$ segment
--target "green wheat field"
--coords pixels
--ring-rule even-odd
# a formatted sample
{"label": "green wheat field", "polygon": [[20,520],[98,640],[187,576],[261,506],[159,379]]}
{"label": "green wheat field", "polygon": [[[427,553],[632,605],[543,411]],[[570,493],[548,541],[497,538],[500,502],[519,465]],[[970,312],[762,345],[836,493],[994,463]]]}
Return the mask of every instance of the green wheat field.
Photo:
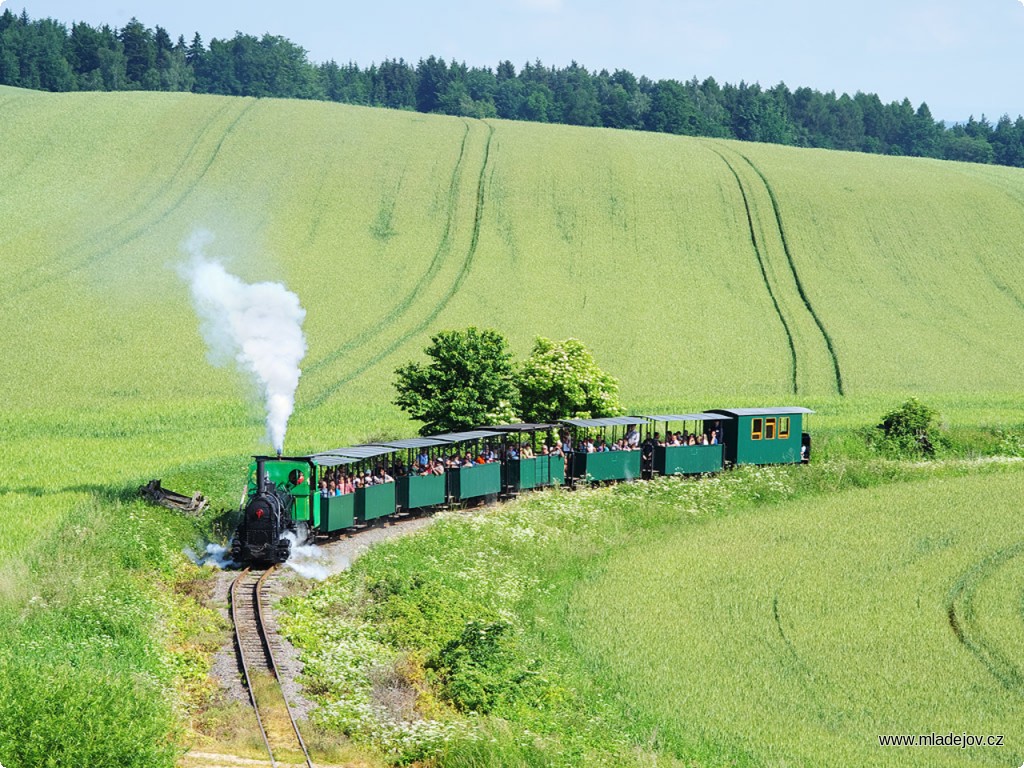
{"label": "green wheat field", "polygon": [[[153,93],[43,93],[0,87],[0,320],[0,637],[0,761],[5,765],[171,765],[192,739],[205,686],[205,638],[224,630],[191,598],[208,574],[191,571],[180,550],[221,529],[142,507],[132,492],[152,476],[181,491],[203,490],[220,510],[237,504],[246,456],[268,450],[261,406],[237,371],[211,366],[179,268],[198,235],[213,236],[205,252],[247,281],[281,281],[301,298],[308,347],[285,448],[292,454],[416,432],[391,401],[394,368],[420,357],[433,332],[473,325],[501,330],[521,357],[537,336],[582,339],[634,412],[689,412],[709,407],[794,404],[816,409],[810,423],[827,473],[861,459],[858,433],[910,395],[937,407],[946,427],[1001,436],[1024,426],[1024,269],[1024,170],[611,130],[449,117],[312,102]],[[1008,463],[993,480],[964,454],[936,480],[906,484],[888,463],[753,511],[723,506],[694,526],[684,510],[650,520],[636,542],[628,525],[608,523],[567,571],[551,563],[550,629],[526,621],[526,597],[502,613],[526,647],[550,631],[567,690],[586,691],[581,709],[614,723],[615,738],[576,743],[558,717],[537,727],[565,729],[550,751],[517,742],[515,707],[501,712],[505,752],[430,753],[373,751],[382,762],[424,759],[470,764],[1017,765],[1024,757],[1020,728],[1022,596],[1018,500],[1022,474]],[[1005,731],[1008,748],[993,750],[879,752],[874,732]],[[612,497],[588,504],[616,516],[625,502]],[[441,697],[431,717],[459,719]],[[514,550],[520,566],[548,550]],[[453,640],[439,629],[420,650]],[[92,575],[69,587],[67,576],[82,569]],[[1003,437],[1001,445],[1020,455],[1020,440]],[[116,704],[128,698],[137,706],[127,717]]]}

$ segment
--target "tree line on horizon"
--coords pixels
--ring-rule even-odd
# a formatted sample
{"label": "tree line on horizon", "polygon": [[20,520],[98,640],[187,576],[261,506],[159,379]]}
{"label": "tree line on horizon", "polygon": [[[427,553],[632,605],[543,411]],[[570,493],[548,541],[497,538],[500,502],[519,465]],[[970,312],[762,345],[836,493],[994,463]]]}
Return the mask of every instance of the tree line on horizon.
{"label": "tree line on horizon", "polygon": [[518,71],[510,61],[501,61],[494,70],[430,56],[414,65],[394,58],[363,68],[354,63],[311,63],[304,49],[281,36],[236,33],[232,39],[212,39],[206,46],[197,31],[189,43],[180,35],[175,42],[163,27],[149,28],[133,17],[122,29],[77,22],[70,27],[52,19],[35,20],[7,9],[0,17],[0,84],[44,91],[173,91],[242,96],[308,99],[481,118],[496,118],[659,132],[883,154],[914,156],[1024,167],[1024,117],[1003,115],[994,125],[984,116],[948,126],[934,119],[926,102],[915,108],[909,99],[884,104],[876,94],[835,95],[803,87],[718,84],[713,78],[657,81],[624,70],[592,72],[574,62],[561,69],[528,62]]}

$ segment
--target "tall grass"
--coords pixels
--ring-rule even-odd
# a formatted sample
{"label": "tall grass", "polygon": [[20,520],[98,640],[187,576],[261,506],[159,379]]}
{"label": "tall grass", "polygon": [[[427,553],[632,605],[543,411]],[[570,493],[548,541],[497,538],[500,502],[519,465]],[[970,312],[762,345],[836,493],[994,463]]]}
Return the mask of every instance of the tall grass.
{"label": "tall grass", "polygon": [[[573,493],[546,493],[475,517],[444,517],[424,533],[374,549],[343,574],[291,604],[286,629],[305,652],[306,684],[320,702],[320,725],[374,746],[398,764],[432,756],[442,765],[639,765],[678,760],[714,764],[760,764],[769,746],[789,759],[827,765],[828,740],[813,742],[814,725],[793,731],[792,744],[783,730],[806,709],[819,711],[834,666],[849,681],[854,650],[878,644],[879,671],[867,701],[889,684],[919,691],[922,686],[977,686],[977,706],[986,700],[994,712],[1014,696],[985,687],[985,674],[969,663],[949,667],[948,678],[917,682],[956,645],[922,646],[920,659],[899,669],[883,659],[891,630],[880,633],[874,612],[846,623],[841,606],[828,607],[835,574],[847,573],[846,601],[883,612],[907,645],[898,656],[901,661],[919,641],[917,617],[941,624],[947,616],[943,599],[960,568],[936,546],[927,572],[935,578],[929,604],[901,624],[900,612],[920,581],[908,578],[909,598],[889,588],[902,578],[879,541],[936,543],[947,536],[935,520],[950,520],[965,534],[1007,515],[1005,502],[977,522],[954,514],[958,504],[991,486],[975,503],[1005,497],[1024,477],[1018,463],[951,461],[919,464],[879,459],[780,469],[749,469],[702,481],[668,480]],[[802,663],[786,650],[803,641],[786,623],[786,644],[773,621],[772,597],[762,593],[778,582],[784,588],[786,619],[799,627],[806,595],[815,657]],[[790,700],[789,709],[749,707],[709,681],[721,666],[723,679],[747,678],[751,687]],[[909,694],[893,703],[887,734],[905,714],[909,730],[926,710]],[[381,671],[414,705],[415,717],[388,704],[395,697],[380,695]],[[841,554],[852,548],[888,580],[883,584],[861,583],[869,571]],[[882,725],[843,715],[849,733]],[[1008,626],[1014,621],[1009,608],[981,621]],[[706,538],[722,543],[711,560],[702,554]],[[829,645],[848,642],[850,654],[829,656]],[[1004,720],[986,722],[986,727],[1009,729],[1012,707]],[[837,701],[854,690],[848,685],[826,695]],[[980,588],[972,594],[973,606],[992,598]],[[956,713],[956,693],[948,694],[946,714]],[[722,711],[735,718],[718,722],[708,716]],[[963,563],[982,550],[965,549]],[[698,600],[700,612],[680,602]],[[989,533],[975,539],[983,550]],[[808,689],[801,673],[817,681]],[[782,546],[800,550],[790,558]]]}
{"label": "tall grass", "polygon": [[[1007,533],[1024,477],[1019,473],[935,480],[913,487],[890,486],[801,501],[724,520],[698,531],[669,534],[638,552],[625,552],[609,561],[598,578],[583,584],[572,602],[570,623],[582,654],[641,717],[649,717],[663,748],[678,755],[700,754],[706,764],[730,764],[732,747],[742,755],[741,764],[759,765],[771,761],[826,765],[1003,765],[1024,755],[1016,724],[1021,715],[1019,594],[1024,585],[1019,542]],[[1005,734],[1005,748],[880,749],[879,733],[958,733]]]}

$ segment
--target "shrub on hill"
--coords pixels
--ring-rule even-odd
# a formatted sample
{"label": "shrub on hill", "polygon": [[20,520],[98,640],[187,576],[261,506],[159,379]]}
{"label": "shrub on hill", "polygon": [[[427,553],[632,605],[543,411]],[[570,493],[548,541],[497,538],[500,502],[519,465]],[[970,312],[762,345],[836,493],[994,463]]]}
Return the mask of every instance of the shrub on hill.
{"label": "shrub on hill", "polygon": [[544,685],[537,680],[537,661],[529,662],[509,636],[510,624],[501,621],[491,622],[469,621],[459,637],[449,642],[428,660],[425,667],[433,673],[443,697],[460,711],[487,715],[502,704],[510,705],[543,694]]}
{"label": "shrub on hill", "polygon": [[874,430],[878,447],[887,452],[902,454],[934,456],[938,411],[912,397],[903,404],[886,414]]}

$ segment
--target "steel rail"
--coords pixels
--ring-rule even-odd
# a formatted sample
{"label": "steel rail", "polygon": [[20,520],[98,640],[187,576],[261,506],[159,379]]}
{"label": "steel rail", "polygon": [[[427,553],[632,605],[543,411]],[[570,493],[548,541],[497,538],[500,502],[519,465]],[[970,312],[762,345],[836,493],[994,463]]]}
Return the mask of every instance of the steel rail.
{"label": "steel rail", "polygon": [[242,670],[245,683],[261,735],[271,761],[272,766],[276,768],[277,764],[265,729],[262,720],[252,684],[249,668],[250,664],[246,651],[239,620],[238,593],[240,587],[251,572],[251,568],[245,568],[233,581],[230,590],[232,622],[234,626],[236,647]]}
{"label": "steel rail", "polygon": [[[250,579],[254,574],[250,568],[244,569],[232,583],[230,591],[231,603],[231,617],[234,625],[236,646],[244,678],[259,730],[273,767],[279,766],[270,738],[265,727],[252,683],[252,667],[265,664],[278,684],[294,735],[303,755],[307,768],[315,768],[300,732],[292,709],[280,678],[266,627],[262,593],[267,579],[278,566],[274,565],[261,573],[258,579],[253,584]],[[254,646],[258,642],[259,649],[263,654],[262,662],[254,657]],[[254,629],[257,638],[250,637]],[[248,627],[249,636],[242,636],[246,631]],[[251,611],[247,616],[242,612],[246,610]]]}
{"label": "steel rail", "polygon": [[278,672],[278,668],[265,626],[262,596],[262,588],[266,578],[278,567],[274,564],[261,577],[256,586],[255,604],[257,623],[271,671],[280,686],[281,694],[290,722],[308,768],[315,768],[312,762],[307,748],[299,730],[294,714]]}

